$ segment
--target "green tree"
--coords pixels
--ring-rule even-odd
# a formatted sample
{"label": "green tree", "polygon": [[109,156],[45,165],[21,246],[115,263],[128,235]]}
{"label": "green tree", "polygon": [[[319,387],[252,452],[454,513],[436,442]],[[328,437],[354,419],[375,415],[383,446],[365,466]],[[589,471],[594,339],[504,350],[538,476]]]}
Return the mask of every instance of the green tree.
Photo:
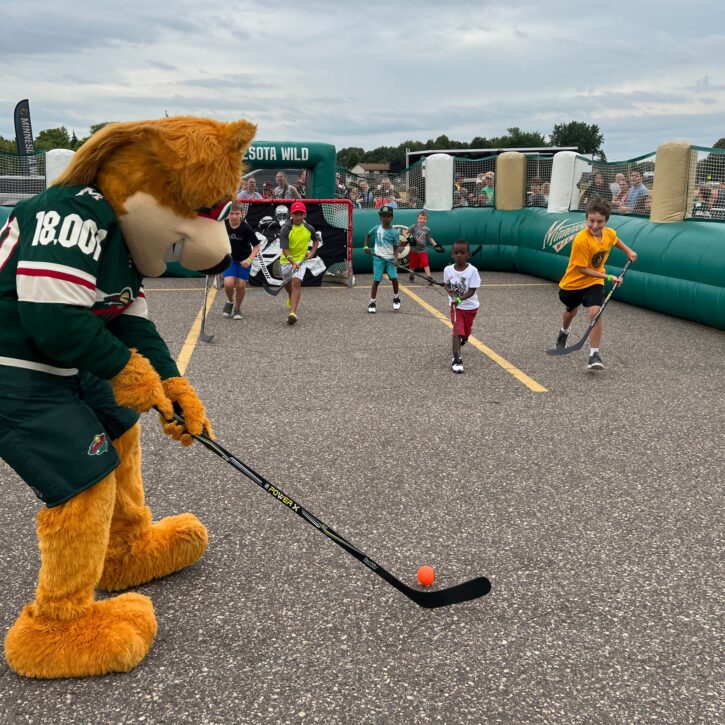
{"label": "green tree", "polygon": [[357,147],[347,147],[338,151],[336,155],[337,164],[345,168],[350,169],[359,163],[363,159],[365,152],[363,148]]}
{"label": "green tree", "polygon": [[714,143],[714,148],[725,149],[725,137],[723,137]]}
{"label": "green tree", "polygon": [[15,140],[6,139],[0,135],[0,152],[15,154],[17,154],[17,145]]}
{"label": "green tree", "polygon": [[38,133],[35,139],[34,144],[36,151],[45,151],[53,149],[71,149],[72,147],[70,135],[65,127],[46,129]]}
{"label": "green tree", "polygon": [[575,121],[565,123],[555,124],[551,136],[551,144],[557,146],[576,146],[581,154],[597,155],[602,161],[606,160],[602,147],[604,140],[598,125]]}

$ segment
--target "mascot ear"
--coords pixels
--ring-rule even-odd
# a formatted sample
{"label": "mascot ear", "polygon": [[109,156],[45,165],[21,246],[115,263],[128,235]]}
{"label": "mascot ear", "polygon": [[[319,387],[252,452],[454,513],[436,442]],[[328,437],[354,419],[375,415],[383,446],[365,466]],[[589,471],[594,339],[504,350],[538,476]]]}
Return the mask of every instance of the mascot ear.
{"label": "mascot ear", "polygon": [[137,192],[149,194],[159,203],[186,217],[193,218],[198,208],[211,206],[219,200],[233,197],[241,178],[243,154],[255,136],[256,126],[245,120],[227,123],[201,118],[179,116],[150,121],[113,123],[96,132],[78,151],[64,173],[53,182],[58,185],[93,185],[98,187],[118,214],[125,214],[125,200]]}
{"label": "mascot ear", "polygon": [[235,153],[244,153],[251,143],[256,133],[257,126],[245,120],[235,121],[226,125],[227,146],[230,152]]}
{"label": "mascot ear", "polygon": [[98,131],[75,153],[71,162],[64,172],[53,181],[53,185],[91,185],[96,181],[99,170],[103,167],[107,159],[115,154],[126,145],[137,143],[144,135],[144,128],[146,124],[136,122],[110,123]]}

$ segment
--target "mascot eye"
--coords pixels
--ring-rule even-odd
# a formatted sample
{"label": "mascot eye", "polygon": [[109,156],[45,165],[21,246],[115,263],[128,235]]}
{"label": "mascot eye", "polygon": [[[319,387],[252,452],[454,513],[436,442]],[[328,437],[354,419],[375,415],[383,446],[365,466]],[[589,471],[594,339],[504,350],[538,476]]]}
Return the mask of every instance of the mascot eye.
{"label": "mascot eye", "polygon": [[203,217],[212,219],[216,221],[223,221],[228,217],[232,207],[232,201],[228,200],[221,200],[211,207],[205,207],[197,209],[197,214]]}

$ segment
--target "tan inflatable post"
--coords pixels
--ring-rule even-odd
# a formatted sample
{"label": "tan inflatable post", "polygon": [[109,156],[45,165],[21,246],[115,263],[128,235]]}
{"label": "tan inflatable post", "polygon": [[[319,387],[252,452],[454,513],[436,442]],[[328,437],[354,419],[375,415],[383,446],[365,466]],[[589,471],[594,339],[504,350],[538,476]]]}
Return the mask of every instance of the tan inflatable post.
{"label": "tan inflatable post", "polygon": [[652,204],[650,216],[650,221],[660,223],[670,223],[683,221],[689,208],[688,189],[694,187],[694,178],[690,180],[690,175],[695,173],[696,152],[691,151],[691,144],[686,141],[670,141],[662,144],[657,149],[654,181],[652,192]]}
{"label": "tan inflatable post", "polygon": [[525,156],[519,152],[503,152],[497,157],[496,166],[495,205],[497,210],[517,210],[525,207]]}

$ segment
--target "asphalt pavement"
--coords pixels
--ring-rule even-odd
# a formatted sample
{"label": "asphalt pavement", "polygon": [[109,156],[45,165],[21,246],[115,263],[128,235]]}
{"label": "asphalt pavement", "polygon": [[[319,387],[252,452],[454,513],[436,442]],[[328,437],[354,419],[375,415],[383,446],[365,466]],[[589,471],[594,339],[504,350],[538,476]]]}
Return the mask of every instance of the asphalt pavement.
{"label": "asphalt pavement", "polygon": [[[612,301],[604,315],[603,372],[586,371],[586,350],[556,359],[543,352],[554,345],[562,313],[554,284],[523,275],[485,272],[473,343],[463,348],[464,375],[450,371],[450,333],[443,320],[445,297],[438,288],[403,282],[402,309],[394,313],[389,284],[380,289],[377,315],[366,313],[371,277],[358,275],[356,287],[303,288],[298,325],[287,326],[285,300],[253,287],[244,302],[241,322],[221,318],[222,294],[213,292],[206,328],[212,343],[195,342],[194,325],[203,302],[202,279],[149,279],[146,293],[153,318],[205,403],[219,442],[410,586],[420,564],[433,565],[440,588],[485,574],[494,586],[483,599],[437,610],[420,608],[216,456],[197,444],[185,450],[163,435],[153,415],[143,417],[144,472],[147,500],[156,518],[192,510],[209,527],[210,547],[198,565],[139,589],[154,601],[160,630],[147,659],[132,673],[82,680],[36,681],[20,678],[0,663],[0,723],[374,723],[720,723],[725,721],[723,662],[723,473],[725,469],[725,332]],[[39,564],[32,516],[39,506],[31,490],[2,462],[0,515],[0,633],[4,635],[33,593]],[[574,322],[573,340],[586,328],[583,315]]]}

